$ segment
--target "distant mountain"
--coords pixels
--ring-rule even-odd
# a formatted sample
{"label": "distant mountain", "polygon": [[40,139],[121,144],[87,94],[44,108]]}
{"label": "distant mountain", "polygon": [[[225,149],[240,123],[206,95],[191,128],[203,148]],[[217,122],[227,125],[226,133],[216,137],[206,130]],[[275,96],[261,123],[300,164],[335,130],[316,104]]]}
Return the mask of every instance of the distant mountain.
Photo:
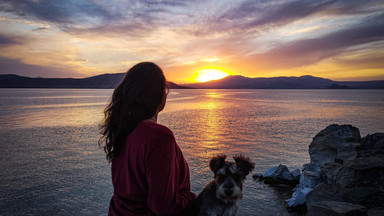
{"label": "distant mountain", "polygon": [[315,77],[309,75],[297,77],[285,77],[263,78],[250,78],[242,76],[236,75],[238,76],[228,76],[222,79],[201,83],[185,84],[188,86],[193,88],[214,89],[384,89],[384,80],[378,81],[347,82],[341,82],[323,78]]}
{"label": "distant mountain", "polygon": [[[75,79],[77,78],[33,78],[15,75],[11,74],[5,75],[0,75],[0,88],[81,88],[112,89],[116,87],[121,81],[126,73],[117,73],[115,74],[104,74],[96,76],[85,78]],[[174,83],[170,82],[170,88],[177,89],[190,88],[188,87],[181,86]]]}
{"label": "distant mountain", "polygon": [[[263,78],[250,78],[236,75],[238,76],[229,76],[222,79],[208,82],[200,83],[186,84],[182,86],[174,83],[170,82],[170,87],[173,89],[197,88],[210,89],[384,89],[384,80],[379,81],[341,82],[331,80],[307,75],[299,77],[285,77]],[[84,78],[32,78],[10,74],[6,75],[0,75],[0,88],[85,88],[108,89],[115,88],[121,81],[126,73],[117,73],[115,74],[105,74]]]}

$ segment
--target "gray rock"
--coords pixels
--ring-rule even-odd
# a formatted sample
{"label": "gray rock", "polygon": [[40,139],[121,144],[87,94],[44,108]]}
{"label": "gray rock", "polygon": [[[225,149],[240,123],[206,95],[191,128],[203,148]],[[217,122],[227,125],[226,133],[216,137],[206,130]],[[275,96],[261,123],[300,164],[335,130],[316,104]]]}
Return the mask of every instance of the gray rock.
{"label": "gray rock", "polygon": [[310,209],[313,204],[318,202],[325,201],[340,201],[340,202],[344,201],[343,198],[344,188],[339,184],[327,184],[321,183],[323,184],[319,184],[314,190],[307,194],[306,199],[306,203],[307,209]]}
{"label": "gray rock", "polygon": [[314,163],[306,163],[308,164],[303,164],[302,170],[305,171],[303,170],[309,171],[320,172],[321,170],[320,166]]}
{"label": "gray rock", "polygon": [[302,188],[306,187],[315,188],[320,182],[321,184],[321,173],[319,172],[314,171],[310,171],[304,170],[301,175],[300,177],[299,184],[297,187]]}
{"label": "gray rock", "polygon": [[280,163],[280,165],[276,167],[272,167],[267,170],[263,175],[264,179],[268,180],[272,180],[278,182],[292,182],[294,179],[291,173],[288,168],[284,165],[281,165]]}
{"label": "gray rock", "polygon": [[259,173],[257,173],[253,175],[253,178],[259,181],[262,181],[264,178],[263,174]]}
{"label": "gray rock", "polygon": [[318,202],[312,205],[310,209],[308,211],[307,216],[365,216],[367,215],[367,211],[365,207],[360,205],[350,203],[334,201],[321,201],[323,202]]}
{"label": "gray rock", "polygon": [[314,189],[312,188],[304,187],[306,188],[297,188],[293,193],[291,198],[286,200],[285,199],[285,204],[287,208],[294,208],[303,205],[307,204],[306,203],[306,195]]}
{"label": "gray rock", "polygon": [[360,187],[356,188],[349,188],[344,191],[343,196],[344,201],[351,203],[363,205],[368,207],[373,206],[384,205],[383,200],[384,197],[382,193],[378,188],[370,187]]}
{"label": "gray rock", "polygon": [[300,169],[296,169],[291,172],[291,173],[293,177],[294,181],[299,182],[300,176],[301,176],[301,172]]}
{"label": "gray rock", "polygon": [[371,149],[384,148],[384,133],[374,133],[376,134],[368,135],[362,139],[361,145],[362,149]]}
{"label": "gray rock", "polygon": [[360,134],[359,129],[350,125],[338,125],[334,124],[329,126],[323,130],[314,137],[312,142],[309,147],[309,151],[311,162],[319,166],[324,165],[322,164],[333,162],[337,159],[340,159],[344,161],[349,160],[356,159],[357,155],[356,147],[359,147],[361,138]]}
{"label": "gray rock", "polygon": [[384,214],[384,207],[376,207],[378,208],[373,208],[368,210],[368,216],[383,216]]}
{"label": "gray rock", "polygon": [[358,171],[371,169],[378,168],[384,168],[384,158],[381,158],[373,156],[369,156],[367,157],[363,157],[357,158],[353,160],[346,162],[345,165],[347,167]]}

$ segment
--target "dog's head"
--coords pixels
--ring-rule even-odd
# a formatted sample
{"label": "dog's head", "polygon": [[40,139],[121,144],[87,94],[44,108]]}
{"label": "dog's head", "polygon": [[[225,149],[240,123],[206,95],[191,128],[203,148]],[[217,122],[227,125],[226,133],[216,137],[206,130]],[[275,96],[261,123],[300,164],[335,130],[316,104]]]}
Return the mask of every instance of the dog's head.
{"label": "dog's head", "polygon": [[235,202],[243,198],[242,192],[243,184],[246,177],[254,168],[254,163],[251,162],[249,158],[242,155],[234,156],[235,163],[231,162],[225,161],[226,157],[225,155],[219,155],[212,158],[210,162],[210,169],[214,172],[215,176],[216,192],[216,197],[226,203],[229,202]]}

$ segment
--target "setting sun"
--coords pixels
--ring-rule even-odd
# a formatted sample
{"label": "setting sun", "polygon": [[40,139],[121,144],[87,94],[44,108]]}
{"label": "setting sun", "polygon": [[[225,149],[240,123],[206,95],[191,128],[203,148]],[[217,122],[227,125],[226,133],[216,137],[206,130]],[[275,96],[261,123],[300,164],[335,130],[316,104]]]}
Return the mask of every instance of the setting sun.
{"label": "setting sun", "polygon": [[219,80],[231,74],[222,69],[216,68],[206,68],[198,71],[197,72],[195,76],[194,78],[193,76],[193,80],[197,82],[205,82],[215,80]]}

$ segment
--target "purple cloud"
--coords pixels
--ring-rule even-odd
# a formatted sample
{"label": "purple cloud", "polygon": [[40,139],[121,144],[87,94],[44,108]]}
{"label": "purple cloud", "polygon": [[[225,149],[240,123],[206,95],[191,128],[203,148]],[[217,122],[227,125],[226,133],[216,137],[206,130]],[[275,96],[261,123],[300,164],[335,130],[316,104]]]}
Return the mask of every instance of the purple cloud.
{"label": "purple cloud", "polygon": [[283,45],[262,54],[255,54],[250,56],[249,60],[256,62],[261,66],[271,69],[272,68],[282,68],[303,66],[312,64],[329,57],[334,56],[346,51],[347,48],[372,42],[384,40],[384,15],[379,15],[366,22],[353,26],[349,28],[340,30],[324,36],[320,38],[300,40]]}
{"label": "purple cloud", "polygon": [[45,66],[40,66],[28,64],[24,63],[19,60],[0,57],[0,74],[15,74],[23,76],[34,77],[42,77],[59,78],[78,77],[79,73],[76,71],[72,70],[69,68],[64,68]]}

